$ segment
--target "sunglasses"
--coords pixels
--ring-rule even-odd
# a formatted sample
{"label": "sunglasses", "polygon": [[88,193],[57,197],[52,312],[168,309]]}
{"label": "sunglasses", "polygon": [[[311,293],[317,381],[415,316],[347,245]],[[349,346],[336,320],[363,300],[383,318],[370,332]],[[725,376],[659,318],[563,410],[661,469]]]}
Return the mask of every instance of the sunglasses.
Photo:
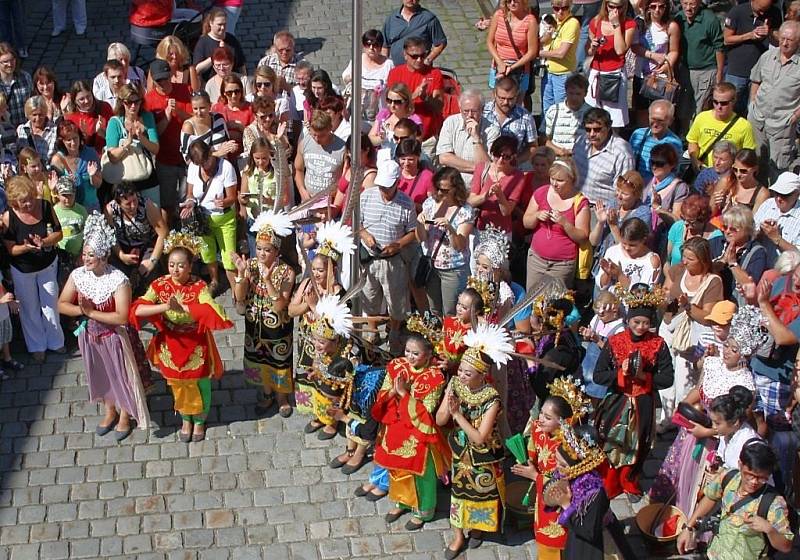
{"label": "sunglasses", "polygon": [[256,82],[255,84],[256,88],[264,88],[268,87],[270,88],[272,87],[272,83],[268,81],[266,82]]}
{"label": "sunglasses", "polygon": [[397,143],[398,143],[403,140],[409,138],[409,136],[401,136],[393,135],[394,142]]}
{"label": "sunglasses", "polygon": [[712,102],[714,106],[727,106],[731,104],[733,100],[724,100],[712,99]]}
{"label": "sunglasses", "polygon": [[414,54],[406,52],[405,54],[410,58],[416,60],[420,60],[424,59],[428,56],[429,52]]}
{"label": "sunglasses", "polygon": [[391,105],[401,105],[406,103],[405,99],[389,98],[387,98],[387,103]]}
{"label": "sunglasses", "polygon": [[740,231],[740,228],[733,226],[727,225],[723,225],[723,230],[727,232],[736,233]]}
{"label": "sunglasses", "polygon": [[667,165],[667,162],[664,160],[656,159],[652,159],[651,162],[651,166],[654,167],[663,167]]}
{"label": "sunglasses", "polygon": [[239,94],[243,93],[242,92],[242,89],[236,88],[237,89],[226,90],[224,93],[228,95]]}
{"label": "sunglasses", "polygon": [[552,9],[554,12],[558,12],[562,11],[569,10],[569,6],[567,5],[557,5],[559,6],[554,5],[553,4]]}
{"label": "sunglasses", "polygon": [[259,114],[258,113],[257,118],[261,120],[266,120],[271,119],[275,117],[275,113],[273,112],[274,113],[263,114]]}
{"label": "sunglasses", "polygon": [[607,3],[607,8],[610,9],[619,9],[623,6],[620,4]]}
{"label": "sunglasses", "polygon": [[141,102],[141,99],[137,98],[133,99],[129,98],[130,99],[123,100],[123,104],[128,105],[133,105],[137,104]]}
{"label": "sunglasses", "polygon": [[445,195],[452,191],[450,190],[452,189],[444,189],[437,185],[437,186],[434,187],[436,191],[440,193]]}
{"label": "sunglasses", "polygon": [[384,45],[375,41],[369,40],[365,41],[361,44],[365,47],[370,48],[380,48]]}
{"label": "sunglasses", "polygon": [[738,174],[747,174],[752,170],[747,168],[732,167],[731,169],[733,173]]}
{"label": "sunglasses", "polygon": [[587,134],[596,133],[601,133],[604,129],[604,127],[585,127],[584,131],[585,130]]}
{"label": "sunglasses", "polygon": [[506,152],[499,154],[495,155],[496,158],[501,159],[508,161],[512,160],[516,157],[516,153],[511,153]]}

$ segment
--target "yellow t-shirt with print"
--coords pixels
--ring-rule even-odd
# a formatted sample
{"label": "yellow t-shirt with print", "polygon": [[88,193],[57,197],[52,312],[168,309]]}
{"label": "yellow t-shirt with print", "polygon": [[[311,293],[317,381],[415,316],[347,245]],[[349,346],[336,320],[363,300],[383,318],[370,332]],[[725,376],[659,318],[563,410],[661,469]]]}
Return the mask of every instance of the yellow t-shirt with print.
{"label": "yellow t-shirt with print", "polygon": [[574,72],[577,66],[576,57],[577,48],[580,31],[580,24],[576,17],[570,17],[564,21],[558,23],[553,33],[553,39],[545,46],[549,51],[558,50],[559,46],[565,41],[571,44],[564,58],[559,59],[546,59],[547,71],[552,74],[561,74]]}
{"label": "yellow t-shirt with print", "polygon": [[726,128],[730,121],[720,121],[714,117],[713,109],[701,112],[697,115],[686,136],[687,142],[698,144],[700,156],[708,149],[708,153],[702,164],[713,167],[712,151],[710,147],[718,140],[726,140],[734,144],[737,149],[747,148],[752,149],[757,148],[752,127],[746,118],[740,117],[723,136],[719,137],[720,133]]}

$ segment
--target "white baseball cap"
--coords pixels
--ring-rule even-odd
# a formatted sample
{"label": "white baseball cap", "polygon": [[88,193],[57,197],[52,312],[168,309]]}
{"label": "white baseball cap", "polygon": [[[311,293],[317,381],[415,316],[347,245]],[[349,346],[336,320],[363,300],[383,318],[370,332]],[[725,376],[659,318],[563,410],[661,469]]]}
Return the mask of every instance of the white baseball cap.
{"label": "white baseball cap", "polygon": [[390,188],[396,185],[400,177],[400,168],[397,162],[393,160],[386,160],[378,162],[377,172],[374,184],[379,187]]}
{"label": "white baseball cap", "polygon": [[774,183],[769,188],[769,190],[782,195],[788,195],[800,190],[800,176],[794,173],[786,171],[780,174]]}

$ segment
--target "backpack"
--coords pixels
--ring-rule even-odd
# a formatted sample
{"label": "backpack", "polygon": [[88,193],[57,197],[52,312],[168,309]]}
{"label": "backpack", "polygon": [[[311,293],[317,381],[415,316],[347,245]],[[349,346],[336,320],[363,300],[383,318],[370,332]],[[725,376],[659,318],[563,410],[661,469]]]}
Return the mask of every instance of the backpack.
{"label": "backpack", "polygon": [[[758,498],[759,502],[756,515],[766,520],[771,506],[778,494],[777,490],[773,487],[766,484]],[[762,558],[772,558],[776,551],[766,536],[762,535],[765,542],[765,546],[759,557]],[[723,476],[721,487],[723,494],[725,489],[739,471],[738,469],[732,469]],[[734,508],[731,512],[739,508]]]}

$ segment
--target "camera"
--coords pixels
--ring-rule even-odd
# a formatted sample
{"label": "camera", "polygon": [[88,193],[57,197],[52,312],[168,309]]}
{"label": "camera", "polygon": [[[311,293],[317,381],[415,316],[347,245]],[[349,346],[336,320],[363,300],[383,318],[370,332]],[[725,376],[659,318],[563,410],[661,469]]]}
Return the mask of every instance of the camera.
{"label": "camera", "polygon": [[627,375],[634,376],[638,373],[641,362],[641,356],[640,351],[636,350],[629,356],[628,363]]}
{"label": "camera", "polygon": [[716,535],[719,531],[720,519],[720,515],[710,515],[698,519],[694,527],[696,534],[711,532]]}

